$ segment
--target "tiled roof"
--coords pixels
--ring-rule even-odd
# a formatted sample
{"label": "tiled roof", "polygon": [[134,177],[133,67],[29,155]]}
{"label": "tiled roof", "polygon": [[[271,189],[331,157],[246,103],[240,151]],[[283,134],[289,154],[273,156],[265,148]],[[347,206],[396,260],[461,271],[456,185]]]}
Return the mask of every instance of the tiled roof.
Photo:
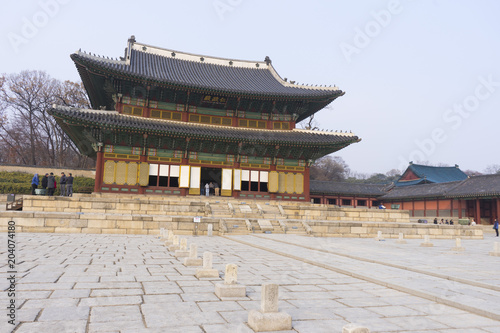
{"label": "tiled roof", "polygon": [[290,130],[272,130],[222,126],[164,120],[124,115],[114,111],[90,110],[54,105],[48,112],[55,117],[65,121],[83,124],[89,126],[135,131],[140,130],[150,134],[171,135],[180,135],[188,137],[204,139],[227,140],[242,142],[250,142],[270,144],[305,145],[318,146],[341,145],[346,146],[361,139],[351,133],[324,132],[298,129]]}
{"label": "tiled roof", "polygon": [[455,181],[457,182],[438,183],[424,184],[409,186],[394,187],[391,191],[384,195],[379,198],[384,199],[391,200],[398,199],[429,198],[444,197],[448,191],[452,189],[461,183],[461,181]]}
{"label": "tiled roof", "polygon": [[129,41],[128,47],[124,58],[115,60],[78,51],[70,56],[78,64],[97,68],[104,71],[130,76],[142,80],[147,80],[179,86],[214,91],[240,93],[263,96],[302,98],[320,98],[332,100],[344,93],[336,87],[314,86],[294,84],[284,80],[277,74],[268,58],[264,61],[244,61],[210,57],[179,52],[138,43],[134,39]]}
{"label": "tiled roof", "polygon": [[500,174],[494,174],[492,175],[488,175],[474,176],[464,181],[459,183],[459,185],[450,190],[446,193],[446,197],[453,197],[457,198],[462,197],[483,197],[500,196]]}
{"label": "tiled roof", "polygon": [[457,181],[467,179],[468,176],[456,166],[454,167],[441,167],[421,165],[414,164],[410,164],[405,172],[402,177],[404,177],[405,173],[411,171],[420,178],[418,179],[406,181],[400,179],[396,184],[397,187],[413,185],[424,183],[441,183]]}
{"label": "tiled roof", "polygon": [[350,183],[346,182],[324,181],[310,180],[310,193],[313,194],[338,195],[346,195],[369,196],[379,196],[385,194],[384,188],[388,185],[378,184],[372,184]]}

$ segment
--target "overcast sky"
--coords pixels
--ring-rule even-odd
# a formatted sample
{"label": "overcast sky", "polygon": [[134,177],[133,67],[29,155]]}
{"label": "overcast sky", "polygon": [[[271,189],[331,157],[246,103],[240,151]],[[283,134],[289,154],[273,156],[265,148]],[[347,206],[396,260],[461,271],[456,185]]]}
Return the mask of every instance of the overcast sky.
{"label": "overcast sky", "polygon": [[346,93],[327,108],[318,112],[315,119],[321,129],[352,131],[363,140],[338,152],[352,170],[365,173],[386,172],[392,169],[404,169],[410,161],[428,161],[434,164],[459,164],[461,168],[482,171],[488,166],[500,163],[498,143],[500,135],[500,0],[434,0],[366,1],[216,0],[170,1],[24,0],[3,2],[0,16],[1,38],[0,73],[15,73],[25,70],[43,70],[57,79],[79,81],[79,76],[69,55],[79,49],[111,57],[122,56],[129,35],[135,35],[138,42],[180,51],[228,58],[263,61],[266,55],[270,57],[277,72],[282,76],[300,83],[336,85]]}

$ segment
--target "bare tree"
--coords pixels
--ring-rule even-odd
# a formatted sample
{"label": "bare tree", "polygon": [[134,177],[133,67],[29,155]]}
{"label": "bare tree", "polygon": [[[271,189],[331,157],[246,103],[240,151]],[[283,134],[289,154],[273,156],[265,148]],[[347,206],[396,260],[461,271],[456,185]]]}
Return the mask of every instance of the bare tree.
{"label": "bare tree", "polygon": [[21,156],[25,163],[32,165],[37,165],[40,155],[37,151],[37,147],[42,139],[37,132],[37,128],[40,124],[44,111],[50,106],[56,82],[43,72],[37,71],[24,71],[19,74],[6,75],[0,98],[5,107],[4,111],[7,121],[2,124],[2,128],[1,137],[8,146],[13,149]]}
{"label": "bare tree", "polygon": [[300,125],[302,129],[311,130],[319,130],[318,124],[316,120],[314,120],[315,114],[313,114],[301,122],[300,121]]}
{"label": "bare tree", "polygon": [[487,167],[484,172],[486,174],[500,174],[500,165],[498,164],[492,164]]}
{"label": "bare tree", "polygon": [[473,176],[477,176],[482,175],[482,173],[475,170],[467,169],[468,170],[463,170],[463,171],[466,175],[471,177]]}
{"label": "bare tree", "polygon": [[0,143],[3,151],[8,152],[1,159],[6,162],[33,165],[68,166],[77,167],[86,167],[94,163],[80,154],[74,144],[47,111],[54,103],[78,107],[89,107],[88,99],[81,83],[74,83],[69,81],[61,82],[52,78],[44,72],[38,71],[24,71],[18,74],[13,74],[2,77],[0,81],[0,120]]}
{"label": "bare tree", "polygon": [[333,181],[341,181],[346,179],[349,174],[350,170],[347,164],[341,157],[337,156],[324,156],[316,161],[310,168],[310,178],[314,180]]}

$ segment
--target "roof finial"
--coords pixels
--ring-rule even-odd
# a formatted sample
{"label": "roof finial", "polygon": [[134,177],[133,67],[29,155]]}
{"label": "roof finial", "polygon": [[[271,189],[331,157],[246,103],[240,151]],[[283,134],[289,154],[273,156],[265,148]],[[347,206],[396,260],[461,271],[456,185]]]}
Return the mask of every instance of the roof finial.
{"label": "roof finial", "polygon": [[131,36],[128,40],[129,43],[135,43],[136,42],[135,35],[131,35]]}
{"label": "roof finial", "polygon": [[270,65],[272,62],[270,58],[268,57],[270,56],[266,56],[264,62],[265,60],[266,65]]}

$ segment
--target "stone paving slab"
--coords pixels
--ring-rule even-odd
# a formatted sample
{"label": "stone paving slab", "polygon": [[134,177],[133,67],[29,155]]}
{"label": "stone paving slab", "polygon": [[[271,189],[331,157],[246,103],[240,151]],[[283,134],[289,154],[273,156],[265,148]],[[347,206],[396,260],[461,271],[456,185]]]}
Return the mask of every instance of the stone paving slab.
{"label": "stone paving slab", "polygon": [[[329,265],[339,270],[352,272],[357,276],[363,275],[363,279],[395,288],[401,291],[407,291],[414,295],[430,299],[437,299],[441,302],[496,319],[500,321],[500,310],[496,305],[500,299],[500,289],[498,292],[495,284],[488,285],[474,280],[466,281],[457,275],[441,277],[435,275],[433,270],[419,270],[419,273],[409,270],[404,267],[398,268],[394,267],[390,261],[386,259],[387,264],[380,260],[373,262],[354,260],[352,255],[338,255],[334,252],[327,250],[326,242],[315,243],[313,238],[300,239],[300,245],[296,245],[299,238],[292,235],[287,235],[286,239],[277,235],[256,236],[252,244],[267,248],[271,251],[277,247],[291,256],[298,254],[316,262],[321,265]],[[483,254],[486,259],[481,257],[479,252],[471,255],[477,257],[476,266],[484,271],[487,264],[491,276],[496,276],[500,271],[494,257]],[[485,252],[488,241],[484,242],[477,240],[477,247]],[[463,267],[462,260],[453,259],[449,261],[456,260],[456,265],[461,266],[465,272],[470,267]],[[355,304],[362,305],[350,299],[347,304],[351,305]],[[407,267],[411,267],[411,258],[406,263]],[[367,307],[369,301],[361,300]],[[485,267],[478,265],[478,262],[483,263]],[[444,240],[436,240],[436,242],[447,242]],[[399,249],[399,255],[405,249]],[[355,292],[350,293],[356,298]],[[341,297],[343,292],[337,292]],[[427,254],[426,248],[422,253]],[[236,235],[232,239],[239,239]],[[410,249],[415,252],[415,247]]]}
{"label": "stone paving slab", "polygon": [[[414,276],[426,275],[370,262],[376,260],[416,267],[424,271],[435,272],[500,287],[497,280],[500,264],[497,257],[488,256],[492,243],[490,239],[462,241],[467,251],[459,255],[449,251],[454,242],[443,240],[432,240],[435,246],[431,248],[418,247],[421,240],[408,240],[408,244],[396,246],[395,241],[377,242],[371,239],[319,238],[290,235],[265,235],[263,239],[252,236],[210,237],[186,236],[188,243],[197,243],[199,255],[205,251],[213,252],[213,267],[220,272],[220,278],[198,279],[194,276],[196,268],[187,267],[163,246],[163,241],[151,235],[102,235],[17,233],[18,278],[16,287],[18,308],[15,332],[94,332],[141,333],[145,332],[242,333],[253,332],[247,324],[249,310],[260,308],[262,283],[279,283],[279,308],[292,316],[292,330],[283,332],[306,333],[341,332],[344,325],[353,322],[367,326],[373,332],[500,332],[500,322],[463,309],[446,305],[399,290],[369,281],[375,272],[380,280],[407,283],[411,288],[455,297],[455,301],[471,302],[484,299],[485,307],[498,302],[498,292],[457,282],[427,285]],[[215,295],[215,284],[223,282],[225,267],[229,262],[238,265],[238,283],[246,286],[247,296],[240,298],[222,300]],[[315,246],[331,251],[360,256],[368,261],[363,261],[308,249]],[[6,290],[6,260],[0,263],[0,286]],[[329,264],[360,276],[345,274],[320,266]],[[295,255],[297,259],[278,254],[273,250],[279,250]],[[2,323],[0,332],[10,332],[12,328]],[[0,257],[6,258],[5,245],[0,251]],[[6,245],[6,234],[0,234],[0,240]],[[6,294],[3,290],[0,300],[6,302]],[[292,241],[293,246],[278,241]]]}

